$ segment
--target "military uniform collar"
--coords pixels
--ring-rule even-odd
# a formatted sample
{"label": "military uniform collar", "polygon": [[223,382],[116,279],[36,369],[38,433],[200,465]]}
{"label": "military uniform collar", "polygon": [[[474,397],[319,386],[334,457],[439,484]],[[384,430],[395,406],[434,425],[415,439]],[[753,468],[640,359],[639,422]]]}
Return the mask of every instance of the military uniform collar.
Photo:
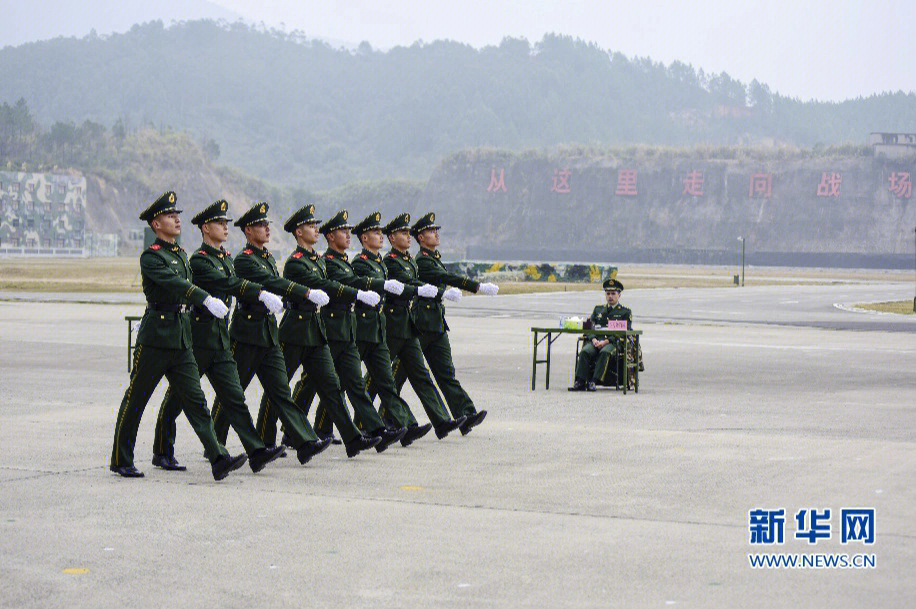
{"label": "military uniform collar", "polygon": [[405,252],[401,251],[394,247],[392,247],[389,253],[390,256],[397,258],[399,257],[408,260],[411,258],[409,251]]}
{"label": "military uniform collar", "polygon": [[420,250],[421,254],[422,254],[438,259],[441,257],[440,253],[436,250],[429,249],[421,246]]}
{"label": "military uniform collar", "polygon": [[220,258],[224,257],[228,253],[223,247],[217,248],[210,245],[203,241],[201,245],[198,250],[204,253],[209,254],[214,256]]}
{"label": "military uniform collar", "polygon": [[268,248],[259,248],[255,246],[254,247],[249,241],[245,246],[244,250],[252,254],[253,255],[257,255],[266,258],[270,256]]}
{"label": "military uniform collar", "polygon": [[[314,261],[318,259],[319,255],[312,249],[307,248],[301,245],[297,245],[296,251],[293,253],[295,258],[307,257],[309,260]],[[296,254],[300,254],[297,257]]]}
{"label": "military uniform collar", "polygon": [[346,261],[348,260],[347,256],[345,252],[342,253],[329,247],[325,252],[324,256],[329,259],[340,259]]}
{"label": "military uniform collar", "polygon": [[367,258],[376,262],[381,262],[382,259],[380,254],[372,252],[364,247],[360,254]]}
{"label": "military uniform collar", "polygon": [[169,242],[161,238],[157,237],[153,244],[151,244],[150,249],[157,250],[163,250],[170,251],[176,253],[183,250],[180,246],[173,242]]}

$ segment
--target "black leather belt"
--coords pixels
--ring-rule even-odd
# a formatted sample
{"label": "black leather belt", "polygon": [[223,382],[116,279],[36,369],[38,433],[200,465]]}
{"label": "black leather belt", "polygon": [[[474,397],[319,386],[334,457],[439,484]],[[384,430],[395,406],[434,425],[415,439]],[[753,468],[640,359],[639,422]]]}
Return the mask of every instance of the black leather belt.
{"label": "black leather belt", "polygon": [[338,303],[332,302],[324,306],[325,309],[353,312],[353,303]]}
{"label": "black leather belt", "polygon": [[355,308],[359,310],[374,311],[379,312],[382,308],[382,303],[373,307],[361,302],[355,303]]}
{"label": "black leather belt", "polygon": [[163,312],[171,312],[182,313],[187,312],[191,309],[188,305],[180,304],[173,304],[159,303],[147,302],[147,308],[151,310]]}
{"label": "black leather belt", "polygon": [[284,304],[285,308],[289,310],[307,311],[311,311],[313,312],[318,310],[318,306],[309,301],[297,303],[291,303],[287,301]]}
{"label": "black leather belt", "polygon": [[208,309],[195,306],[192,309],[193,313],[205,319],[215,319],[215,316],[212,315]]}
{"label": "black leather belt", "polygon": [[269,313],[268,309],[264,304],[260,302],[256,303],[250,303],[238,302],[237,307],[239,310],[244,311],[250,313],[261,313],[265,314]]}

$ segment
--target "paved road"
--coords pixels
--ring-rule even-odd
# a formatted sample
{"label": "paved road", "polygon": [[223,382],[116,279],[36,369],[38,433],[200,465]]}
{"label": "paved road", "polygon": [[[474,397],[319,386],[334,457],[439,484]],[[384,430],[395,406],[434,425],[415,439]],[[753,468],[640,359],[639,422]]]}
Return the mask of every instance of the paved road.
{"label": "paved road", "polygon": [[[159,387],[141,424],[137,456],[144,480],[121,480],[106,471],[115,414],[126,383],[123,314],[137,312],[137,305],[0,303],[0,607],[240,607],[262,605],[389,607],[911,607],[916,591],[912,568],[916,555],[916,475],[916,348],[912,332],[894,322],[873,331],[826,330],[814,326],[820,320],[837,323],[863,315],[832,310],[832,301],[872,299],[829,287],[780,290],[779,299],[800,301],[776,323],[754,311],[753,298],[772,299],[766,290],[626,291],[624,298],[643,321],[646,368],[639,394],[565,392],[575,343],[567,336],[556,343],[552,391],[529,391],[530,326],[548,323],[564,312],[588,311],[600,293],[465,299],[450,311],[456,366],[470,395],[491,413],[484,425],[465,438],[431,439],[348,461],[337,447],[303,468],[289,458],[255,476],[246,470],[214,484],[189,425],[180,420],[177,455],[190,471],[166,474],[149,466]],[[786,509],[785,544],[762,552],[875,554],[877,569],[759,571],[748,566],[748,509]],[[847,507],[876,508],[877,544],[840,544],[838,510]],[[812,545],[794,538],[796,511],[812,508],[834,509],[832,538]],[[747,297],[743,314],[753,323],[711,322]],[[888,285],[876,298],[894,297],[903,289]],[[248,390],[249,404],[257,404],[261,393],[256,385]],[[233,434],[229,449],[241,449]]]}
{"label": "paved road", "polygon": [[[875,283],[845,284],[828,286],[793,285],[734,288],[648,289],[625,290],[621,302],[632,309],[638,320],[654,322],[772,324],[848,330],[916,331],[916,316],[870,313],[851,310],[858,303],[907,300],[913,298],[913,285],[905,283]],[[603,302],[600,290],[592,292],[560,292],[501,296],[495,299],[480,297],[466,298],[456,304],[448,304],[451,315],[510,315],[516,317],[543,316],[556,321],[565,316],[589,314],[594,305]]]}

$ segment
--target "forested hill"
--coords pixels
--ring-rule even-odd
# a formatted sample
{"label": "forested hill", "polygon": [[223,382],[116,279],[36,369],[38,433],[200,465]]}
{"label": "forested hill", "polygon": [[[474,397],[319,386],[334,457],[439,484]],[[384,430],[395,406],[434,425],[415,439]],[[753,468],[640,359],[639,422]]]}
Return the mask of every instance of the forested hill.
{"label": "forested hill", "polygon": [[129,130],[150,126],[187,131],[201,141],[212,140],[221,152],[220,161],[276,183],[312,189],[331,188],[357,180],[385,178],[427,178],[442,156],[466,147],[537,148],[575,142],[607,147],[637,143],[683,146],[703,143],[732,145],[785,143],[805,147],[863,141],[869,131],[916,132],[916,94],[897,92],[837,103],[803,102],[773,94],[765,84],[737,82],[725,74],[707,74],[680,63],[665,66],[646,59],[631,59],[567,37],[549,35],[536,44],[514,39],[481,50],[445,40],[379,52],[364,44],[355,52],[334,49],[297,35],[197,20],[168,27],[156,21],[107,38],[59,39],[0,49],[0,103],[24,99],[40,123],[92,121],[111,126],[119,120]]}

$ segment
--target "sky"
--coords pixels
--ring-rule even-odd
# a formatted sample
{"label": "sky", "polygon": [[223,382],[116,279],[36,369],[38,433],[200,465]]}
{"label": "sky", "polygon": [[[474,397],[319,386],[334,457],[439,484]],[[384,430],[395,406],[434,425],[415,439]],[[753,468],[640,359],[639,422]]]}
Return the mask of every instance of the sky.
{"label": "sky", "polygon": [[479,47],[498,44],[504,37],[524,37],[534,44],[547,33],[567,34],[630,57],[646,57],[668,64],[676,60],[713,74],[723,71],[746,83],[756,78],[776,92],[792,97],[836,101],[888,91],[916,91],[916,1],[894,0],[696,0],[648,0],[636,1],[590,0],[465,0],[453,2],[431,0],[0,0],[0,46],[63,35],[84,36],[93,27],[100,34],[128,30],[133,23],[159,18],[167,24],[174,20],[208,17],[259,23],[354,47],[364,40],[381,50],[422,40],[450,39]]}

